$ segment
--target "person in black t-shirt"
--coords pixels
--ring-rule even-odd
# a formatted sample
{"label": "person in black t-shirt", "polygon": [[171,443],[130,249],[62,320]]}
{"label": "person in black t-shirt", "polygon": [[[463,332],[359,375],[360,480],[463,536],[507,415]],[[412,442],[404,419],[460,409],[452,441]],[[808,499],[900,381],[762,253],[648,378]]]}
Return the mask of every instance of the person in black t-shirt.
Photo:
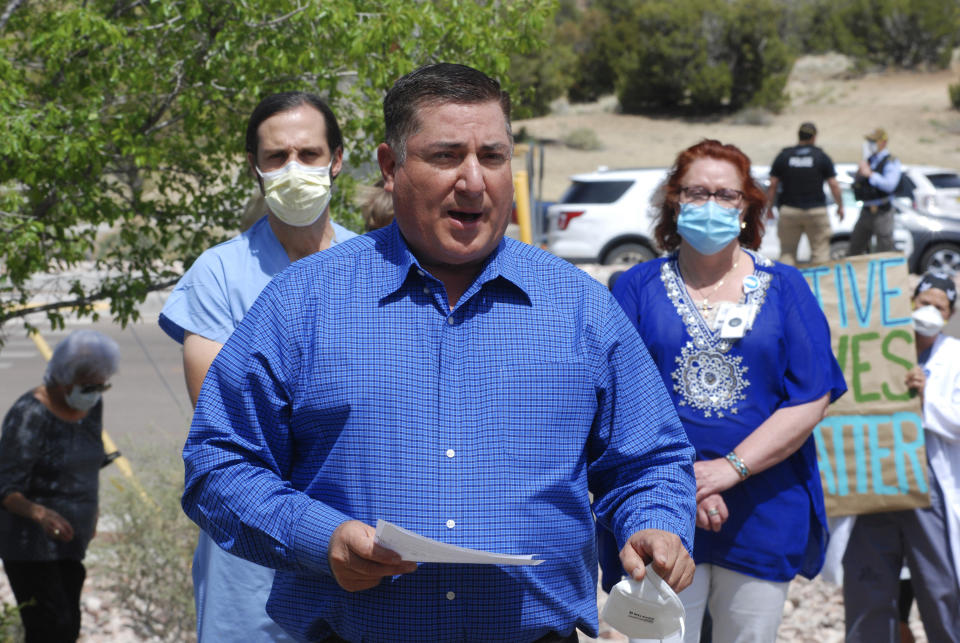
{"label": "person in black t-shirt", "polygon": [[780,261],[792,265],[796,264],[796,253],[801,235],[806,234],[810,243],[813,263],[823,263],[830,259],[829,251],[831,228],[826,207],[826,197],[822,184],[826,180],[837,206],[837,217],[842,220],[844,212],[840,190],[832,159],[814,144],[817,132],[814,123],[806,122],[799,127],[798,145],[785,148],[778,154],[771,167],[767,199],[768,208],[773,205],[775,198],[779,214],[778,233],[781,249]]}
{"label": "person in black t-shirt", "polygon": [[21,395],[4,417],[0,434],[0,559],[18,605],[27,643],[60,643],[77,641],[81,625],[80,597],[86,574],[82,560],[97,529],[99,470],[110,461],[102,442],[103,392],[110,388],[109,379],[117,370],[120,349],[110,337],[93,330],[77,330],[58,344],[48,364],[42,384]]}

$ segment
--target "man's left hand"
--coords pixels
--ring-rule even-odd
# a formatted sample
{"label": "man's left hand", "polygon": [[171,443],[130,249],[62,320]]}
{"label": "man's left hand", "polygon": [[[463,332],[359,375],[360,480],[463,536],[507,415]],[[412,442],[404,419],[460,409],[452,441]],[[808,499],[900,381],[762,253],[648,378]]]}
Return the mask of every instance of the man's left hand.
{"label": "man's left hand", "polygon": [[640,581],[645,574],[645,565],[651,561],[655,570],[676,592],[680,592],[692,582],[695,567],[694,562],[676,534],[657,529],[644,529],[633,534],[620,552],[620,559],[626,572],[635,580]]}

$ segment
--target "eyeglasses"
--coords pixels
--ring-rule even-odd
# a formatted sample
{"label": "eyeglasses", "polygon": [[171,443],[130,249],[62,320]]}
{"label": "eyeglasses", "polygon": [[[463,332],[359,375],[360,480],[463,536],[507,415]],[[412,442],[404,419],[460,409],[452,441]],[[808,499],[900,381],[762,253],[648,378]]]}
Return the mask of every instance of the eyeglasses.
{"label": "eyeglasses", "polygon": [[106,391],[110,389],[112,385],[108,383],[101,384],[94,384],[84,385],[80,387],[82,393],[87,394],[97,392],[101,393]]}
{"label": "eyeglasses", "polygon": [[713,192],[702,186],[681,187],[681,192],[688,201],[700,206],[705,203],[713,196],[717,203],[724,207],[735,207],[739,205],[744,195],[740,190],[726,188],[722,188]]}

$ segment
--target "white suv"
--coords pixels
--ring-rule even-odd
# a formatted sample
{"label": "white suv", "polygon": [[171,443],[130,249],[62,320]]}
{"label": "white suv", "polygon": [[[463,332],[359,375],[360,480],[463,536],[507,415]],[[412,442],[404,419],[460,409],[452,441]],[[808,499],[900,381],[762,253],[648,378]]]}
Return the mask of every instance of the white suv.
{"label": "white suv", "polygon": [[913,207],[924,212],[935,215],[960,217],[960,175],[957,171],[944,168],[928,166],[908,166],[904,168],[906,188],[912,195]]}
{"label": "white suv", "polygon": [[[654,168],[611,170],[601,167],[597,171],[571,177],[572,183],[560,201],[547,209],[547,247],[552,253],[572,261],[631,265],[659,255],[653,235],[656,213],[651,204],[652,198],[666,178],[668,168]],[[838,259],[845,256],[853,226],[859,215],[859,206],[852,193],[852,174],[857,166],[850,164],[837,164],[838,180],[841,185],[846,214],[842,222],[837,219],[831,195],[827,194],[828,206],[833,233],[831,241],[831,258]],[[765,220],[766,228],[760,252],[775,260],[780,254],[776,220]],[[894,231],[895,247],[909,256],[913,248],[912,234],[897,222]],[[767,186],[769,166],[753,166],[755,178],[764,190]],[[798,262],[808,261],[810,256],[809,246],[804,236],[798,248]],[[907,207],[900,202],[897,207]]]}
{"label": "white suv", "polygon": [[[830,243],[830,260],[838,260],[846,256],[853,228],[859,216],[862,203],[857,201],[853,194],[852,185],[857,165],[846,163],[836,163],[835,168],[844,206],[845,216],[841,222],[837,217],[835,203],[826,183],[824,183],[828,214],[832,231]],[[764,235],[760,249],[761,253],[776,261],[780,255],[780,247],[777,229],[777,219],[766,219]],[[895,218],[893,236],[895,249],[909,257],[913,250],[913,239],[911,233]],[[752,170],[755,178],[765,191],[769,181],[769,166],[753,166]],[[802,263],[810,260],[810,249],[808,240],[804,234],[797,248],[797,262]],[[898,210],[908,210],[909,206],[906,199],[895,199],[894,203]]]}
{"label": "white suv", "polygon": [[664,168],[609,170],[601,166],[596,172],[571,176],[572,183],[559,202],[547,209],[547,247],[552,253],[572,261],[597,262],[605,264],[634,264],[657,256],[656,245],[653,239],[654,214],[651,210],[651,198],[664,180],[668,170]]}

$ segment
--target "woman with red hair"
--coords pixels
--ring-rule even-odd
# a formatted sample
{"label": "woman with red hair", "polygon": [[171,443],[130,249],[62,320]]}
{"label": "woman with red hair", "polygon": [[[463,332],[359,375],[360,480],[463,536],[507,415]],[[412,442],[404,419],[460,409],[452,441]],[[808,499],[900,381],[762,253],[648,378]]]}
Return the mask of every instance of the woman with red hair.
{"label": "woman with red hair", "polygon": [[[775,642],[790,579],[799,573],[812,578],[822,566],[828,532],[812,431],[831,403],[847,389],[832,351],[828,324],[804,278],[795,268],[770,261],[757,253],[763,232],[764,194],[750,176],[750,161],[737,147],[706,139],[680,153],[657,197],[659,213],[654,235],[667,256],[637,265],[618,279],[612,291],[647,344],[696,452],[697,506],[694,558],[698,565],[692,585],[680,594],[687,613],[686,642],[698,642],[704,610],[709,607],[715,640],[729,642]],[[620,575],[605,576],[605,585]]]}

